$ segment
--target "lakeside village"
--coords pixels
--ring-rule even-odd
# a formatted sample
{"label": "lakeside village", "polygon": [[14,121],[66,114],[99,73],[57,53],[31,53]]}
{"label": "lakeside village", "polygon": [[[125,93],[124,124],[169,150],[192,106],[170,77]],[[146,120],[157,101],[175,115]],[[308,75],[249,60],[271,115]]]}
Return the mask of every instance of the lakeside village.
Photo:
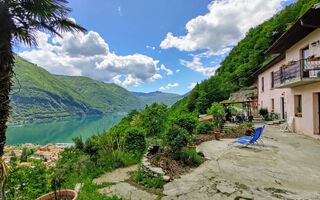
{"label": "lakeside village", "polygon": [[5,146],[4,151],[5,162],[8,164],[10,163],[11,166],[25,166],[33,168],[35,163],[39,163],[39,162],[43,164],[47,167],[55,167],[56,163],[59,159],[60,158],[59,154],[64,151],[65,148],[74,146],[74,143],[59,143],[42,145],[29,143],[25,143],[27,144],[11,145]]}

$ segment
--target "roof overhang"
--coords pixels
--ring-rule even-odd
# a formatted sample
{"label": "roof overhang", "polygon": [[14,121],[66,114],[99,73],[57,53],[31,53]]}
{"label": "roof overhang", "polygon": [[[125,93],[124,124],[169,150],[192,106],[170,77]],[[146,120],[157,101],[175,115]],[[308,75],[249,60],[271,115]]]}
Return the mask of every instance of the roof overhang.
{"label": "roof overhang", "polygon": [[255,76],[255,77],[260,74],[262,73],[271,67],[275,65],[281,61],[285,58],[285,54],[281,54],[277,56],[265,65],[260,68],[255,72],[254,72],[253,76]]}
{"label": "roof overhang", "polygon": [[273,44],[265,53],[270,55],[271,54],[282,54],[296,43],[318,28],[320,28],[320,3],[317,3],[312,6],[307,12],[294,23],[291,28],[284,33],[280,38],[273,43]]}

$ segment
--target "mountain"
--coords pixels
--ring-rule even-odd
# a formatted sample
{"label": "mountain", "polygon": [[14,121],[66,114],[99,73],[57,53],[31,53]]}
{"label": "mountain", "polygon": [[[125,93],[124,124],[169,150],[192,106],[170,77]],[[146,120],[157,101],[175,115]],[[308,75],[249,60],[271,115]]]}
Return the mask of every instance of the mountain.
{"label": "mountain", "polygon": [[148,93],[138,92],[133,92],[131,93],[138,97],[146,104],[150,105],[153,103],[163,103],[169,106],[173,105],[176,102],[184,97],[185,96],[177,94],[171,93],[165,93],[160,91],[157,91]]}
{"label": "mountain", "polygon": [[298,18],[304,14],[311,6],[320,0],[298,0],[297,2],[288,6],[268,20],[255,27],[250,29],[244,39],[243,39],[233,48],[229,54],[221,63],[214,76],[197,84],[188,96],[176,103],[171,108],[171,112],[181,112],[185,111],[199,113],[205,113],[212,103],[222,101],[229,98],[230,94],[237,91],[243,87],[247,87],[253,84],[256,80],[254,72],[267,63],[274,56],[266,56],[265,51],[287,30],[296,22]]}
{"label": "mountain", "polygon": [[44,69],[29,62],[16,55],[14,71],[16,75],[13,78],[14,85],[11,95],[11,100],[12,113],[10,123],[17,123],[24,120],[45,119],[66,117],[88,115],[97,115],[111,113],[123,113],[131,111],[133,109],[142,109],[145,103],[140,99],[125,89],[114,84],[109,84],[101,82],[85,77],[76,77],[57,75],[53,75]]}

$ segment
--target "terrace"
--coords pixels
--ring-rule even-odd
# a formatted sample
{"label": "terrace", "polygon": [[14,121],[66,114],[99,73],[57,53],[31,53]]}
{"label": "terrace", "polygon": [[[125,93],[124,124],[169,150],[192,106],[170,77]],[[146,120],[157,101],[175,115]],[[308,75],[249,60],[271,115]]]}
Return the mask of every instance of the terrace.
{"label": "terrace", "polygon": [[273,81],[275,89],[276,88],[291,88],[320,81],[320,57],[316,57],[314,58],[304,59],[297,61],[293,61],[291,62],[287,65],[282,65],[280,69],[274,73]]}

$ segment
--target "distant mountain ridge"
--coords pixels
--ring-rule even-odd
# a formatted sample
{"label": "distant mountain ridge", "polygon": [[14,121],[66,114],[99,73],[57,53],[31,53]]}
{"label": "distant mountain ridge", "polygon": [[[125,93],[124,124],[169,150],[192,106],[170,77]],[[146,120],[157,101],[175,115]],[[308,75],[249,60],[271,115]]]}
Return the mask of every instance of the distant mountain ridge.
{"label": "distant mountain ridge", "polygon": [[11,99],[12,112],[10,122],[13,123],[18,123],[22,121],[78,116],[89,115],[98,115],[110,113],[127,113],[134,109],[143,109],[145,104],[142,100],[137,97],[127,90],[117,85],[100,82],[86,77],[77,77],[57,75],[53,75],[44,69],[29,62],[16,55],[14,69],[16,76],[13,80],[14,84]]}
{"label": "distant mountain ridge", "polygon": [[132,94],[133,94],[141,99],[145,104],[150,105],[153,103],[163,103],[169,106],[173,105],[176,102],[184,97],[184,95],[181,95],[173,93],[167,93],[159,91],[154,91],[156,92],[143,93],[145,92],[132,92]]}
{"label": "distant mountain ridge", "polygon": [[181,95],[169,93],[164,93],[159,91],[148,93],[133,93],[115,84],[101,82],[87,77],[77,76],[54,75],[42,68],[25,60],[16,55],[14,71],[16,75],[13,79],[14,82],[11,95],[11,103],[12,111],[9,123],[23,123],[24,121],[41,120],[69,117],[92,115],[101,115],[111,113],[126,113],[132,110],[142,110],[146,104],[150,105],[154,102],[160,103],[164,103],[170,106],[182,97]]}

